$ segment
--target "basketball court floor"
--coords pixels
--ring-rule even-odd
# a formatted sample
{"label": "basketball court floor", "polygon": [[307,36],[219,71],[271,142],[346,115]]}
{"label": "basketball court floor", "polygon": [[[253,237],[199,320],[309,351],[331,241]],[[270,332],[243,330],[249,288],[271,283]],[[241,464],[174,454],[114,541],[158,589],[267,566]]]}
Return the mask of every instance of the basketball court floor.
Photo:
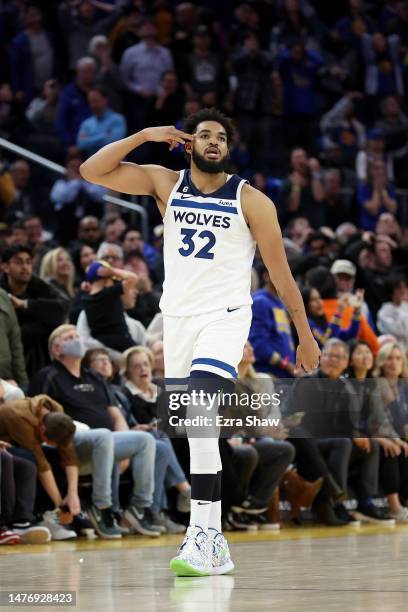
{"label": "basketball court floor", "polygon": [[[283,528],[281,532],[235,533],[229,536],[236,569],[232,575],[203,578],[175,578],[168,569],[169,560],[183,536],[162,536],[159,541],[141,537],[130,537],[120,541],[82,540],[38,546],[0,547],[0,591],[76,591],[76,609],[90,611],[122,612],[149,611],[211,612],[280,610],[286,612],[311,611],[396,612],[408,610],[408,525],[391,528],[370,526],[333,528]],[[32,608],[12,605],[9,610],[25,610]],[[48,605],[47,610],[62,609]]]}

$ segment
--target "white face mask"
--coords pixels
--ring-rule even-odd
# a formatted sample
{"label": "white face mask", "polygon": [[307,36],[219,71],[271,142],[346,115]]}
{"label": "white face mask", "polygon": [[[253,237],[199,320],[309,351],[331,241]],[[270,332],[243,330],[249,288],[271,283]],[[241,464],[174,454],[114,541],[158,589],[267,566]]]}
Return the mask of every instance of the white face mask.
{"label": "white face mask", "polygon": [[77,358],[82,359],[85,353],[85,348],[81,339],[74,339],[70,340],[66,340],[61,343],[62,354],[67,357]]}

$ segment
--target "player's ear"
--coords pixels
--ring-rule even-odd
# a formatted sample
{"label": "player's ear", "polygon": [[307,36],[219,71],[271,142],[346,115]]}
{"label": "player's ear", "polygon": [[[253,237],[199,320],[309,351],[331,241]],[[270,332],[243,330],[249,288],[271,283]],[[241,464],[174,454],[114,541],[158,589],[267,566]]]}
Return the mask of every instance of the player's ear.
{"label": "player's ear", "polygon": [[184,147],[185,145],[185,152],[189,155],[191,155],[192,151],[192,142],[188,141],[186,141]]}

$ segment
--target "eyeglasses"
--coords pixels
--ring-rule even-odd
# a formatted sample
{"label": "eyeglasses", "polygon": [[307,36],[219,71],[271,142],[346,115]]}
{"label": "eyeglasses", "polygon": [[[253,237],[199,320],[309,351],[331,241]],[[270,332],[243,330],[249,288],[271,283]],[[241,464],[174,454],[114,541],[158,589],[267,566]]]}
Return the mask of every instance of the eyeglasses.
{"label": "eyeglasses", "polygon": [[323,352],[323,356],[329,359],[340,361],[346,359],[347,357],[347,356],[343,354],[343,355],[332,353],[327,353]]}
{"label": "eyeglasses", "polygon": [[109,357],[105,357],[101,356],[100,357],[96,357],[92,359],[91,358],[91,363],[98,362],[102,363],[106,363],[110,364],[111,362],[110,358]]}

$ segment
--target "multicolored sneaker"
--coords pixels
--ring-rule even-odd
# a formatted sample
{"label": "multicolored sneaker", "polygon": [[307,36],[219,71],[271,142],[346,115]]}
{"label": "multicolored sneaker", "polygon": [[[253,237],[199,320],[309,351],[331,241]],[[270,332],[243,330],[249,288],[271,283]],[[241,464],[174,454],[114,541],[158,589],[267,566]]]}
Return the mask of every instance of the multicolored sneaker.
{"label": "multicolored sneaker", "polygon": [[222,533],[213,528],[209,528],[209,533],[210,543],[212,546],[212,568],[211,575],[219,575],[231,572],[235,568],[231,558],[228,543],[226,539]]}
{"label": "multicolored sneaker", "polygon": [[212,574],[212,555],[210,541],[207,534],[203,531],[201,527],[197,525],[192,526],[190,525],[187,530],[184,540],[178,551],[178,553],[170,562],[170,569],[178,576],[207,576]]}

